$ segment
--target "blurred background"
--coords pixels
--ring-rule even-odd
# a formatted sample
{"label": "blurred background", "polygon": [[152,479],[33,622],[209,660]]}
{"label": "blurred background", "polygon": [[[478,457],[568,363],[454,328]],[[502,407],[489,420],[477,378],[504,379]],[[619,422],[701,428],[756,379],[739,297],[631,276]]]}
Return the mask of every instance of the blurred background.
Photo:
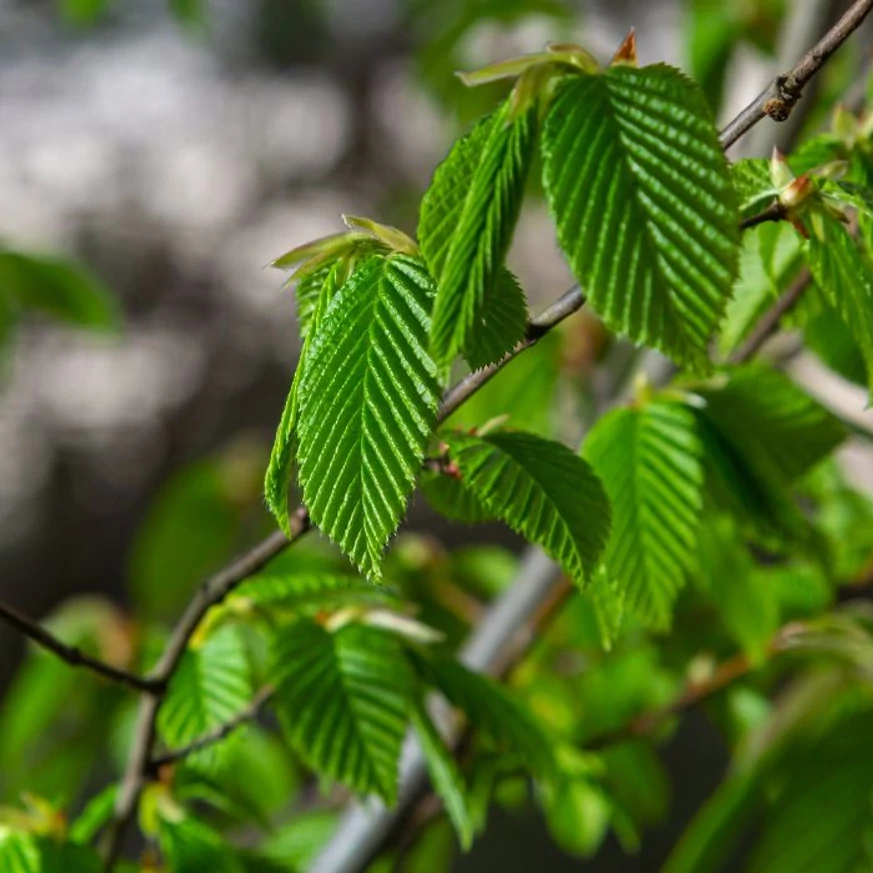
{"label": "blurred background", "polygon": [[[665,60],[701,75],[719,118],[728,118],[778,70],[778,37],[786,2],[709,3],[669,0],[170,0],[0,0],[0,281],[4,295],[40,276],[61,296],[3,302],[4,342],[0,366],[0,596],[35,617],[44,616],[72,596],[81,598],[71,613],[114,609],[122,625],[131,602],[153,617],[174,617],[196,582],[271,527],[260,496],[262,475],[298,351],[293,295],[282,289],[283,275],[263,265],[297,244],[342,229],[341,213],[365,215],[414,233],[419,198],[451,140],[494,102],[494,90],[464,91],[451,72],[541,48],[546,41],[577,41],[607,57],[634,25],[642,62]],[[671,818],[628,860],[611,844],[587,867],[551,845],[537,817],[520,824],[503,813],[459,869],[655,870],[680,829],[719,779],[725,755],[702,719],[690,721],[665,752],[676,798]],[[523,215],[510,260],[535,308],[572,284],[541,202],[534,200]],[[448,546],[472,537],[515,549],[517,543],[499,528],[469,531],[438,523],[419,499],[414,505],[409,529],[433,533]],[[597,326],[584,316],[571,325],[555,365],[585,375],[597,346]],[[0,624],[0,690],[8,684],[25,650],[20,636]],[[848,48],[835,77],[860,64],[858,50]],[[749,147],[766,153],[774,133],[769,129]],[[842,3],[823,4],[825,19],[836,17]]]}

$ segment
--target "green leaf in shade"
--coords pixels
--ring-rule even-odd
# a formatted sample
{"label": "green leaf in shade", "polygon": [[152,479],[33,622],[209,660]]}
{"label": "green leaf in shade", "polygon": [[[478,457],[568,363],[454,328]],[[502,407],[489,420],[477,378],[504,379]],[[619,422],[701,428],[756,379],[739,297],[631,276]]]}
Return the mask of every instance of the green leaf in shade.
{"label": "green leaf in shade", "polygon": [[710,479],[708,491],[716,505],[751,523],[756,530],[775,544],[793,541],[809,546],[824,559],[818,536],[790,497],[791,486],[801,476],[829,454],[844,438],[846,432],[838,420],[781,374],[758,365],[734,370],[729,377],[720,377],[711,386],[695,389],[703,403],[694,408],[704,449],[705,466]]}
{"label": "green leaf in shade", "polygon": [[495,741],[518,753],[532,772],[543,775],[553,774],[557,765],[554,753],[554,739],[547,734],[532,714],[504,688],[492,679],[469,669],[457,662],[445,659],[426,659],[414,654],[413,663],[424,680],[438,689],[455,707],[464,712],[472,724],[486,733]]}
{"label": "green leaf in shade", "polygon": [[567,777],[559,779],[544,792],[544,812],[549,831],[558,846],[571,855],[582,858],[590,857],[598,850],[607,834],[612,811],[611,803],[602,788],[590,781],[584,779]]}
{"label": "green leaf in shade", "polygon": [[112,293],[101,281],[82,265],[58,258],[38,256],[8,250],[0,252],[0,294],[14,309],[38,311],[73,325],[104,331],[117,330],[120,323],[120,312]]}
{"label": "green leaf in shade", "polygon": [[361,794],[376,793],[390,804],[396,799],[399,755],[408,722],[411,694],[411,678],[402,651],[395,638],[379,629],[355,624],[346,625],[333,633],[313,621],[302,620],[285,627],[276,638],[274,653],[275,705],[291,745],[316,772],[342,782]]}
{"label": "green leaf in shade", "polygon": [[429,505],[440,514],[451,520],[469,524],[479,523],[493,519],[493,515],[487,508],[463,482],[453,476],[425,469],[420,476],[420,487]]}
{"label": "green leaf in shade", "polygon": [[483,316],[479,325],[472,335],[465,352],[466,361],[473,370],[483,368],[502,359],[504,355],[525,338],[529,317],[526,298],[515,276],[506,269],[501,269],[486,293]]}
{"label": "green leaf in shade", "polygon": [[836,220],[823,220],[818,222],[813,234],[806,244],[805,256],[811,273],[826,299],[834,306],[848,326],[867,364],[869,390],[873,395],[873,271],[846,229]]}
{"label": "green leaf in shade", "polygon": [[495,432],[482,437],[447,432],[443,436],[449,447],[450,458],[459,468],[463,482],[494,516],[501,519],[517,532],[539,546],[563,567],[579,586],[585,583],[599,560],[608,538],[610,522],[610,505],[602,484],[586,462],[563,445],[521,432]]}
{"label": "green leaf in shade", "polygon": [[298,314],[303,345],[279,425],[277,429],[264,484],[265,499],[279,526],[287,535],[291,535],[288,494],[297,448],[297,422],[300,406],[300,386],[304,380],[313,338],[318,332],[328,306],[348,277],[348,266],[346,258],[340,258],[305,275],[297,285]]}
{"label": "green leaf in shade", "polygon": [[739,242],[737,200],[706,100],[699,88],[678,71],[662,64],[638,69],[625,65],[610,67],[602,76],[575,76],[558,91],[547,117],[543,133],[544,185],[561,246],[592,307],[611,328],[699,370],[708,371],[707,345],[722,317],[735,275]]}
{"label": "green leaf in shade", "polygon": [[600,419],[585,442],[583,453],[603,482],[613,507],[613,525],[605,560],[606,571],[623,593],[625,606],[648,621],[660,626],[668,626],[675,597],[696,564],[697,542],[702,504],[703,474],[700,445],[692,412],[676,404],[656,400],[642,407],[616,410]]}
{"label": "green leaf in shade", "polygon": [[365,574],[378,580],[383,547],[400,522],[435,422],[440,393],[435,366],[427,351],[428,315],[434,291],[433,283],[420,260],[408,256],[395,255],[365,259],[330,301],[309,352],[300,385],[299,448],[299,474],[305,502],[313,520]]}
{"label": "green leaf in shade", "polygon": [[794,754],[784,768],[783,779],[769,813],[759,818],[762,833],[747,868],[752,873],[855,873],[873,869],[873,762],[869,753],[869,741],[873,727],[873,716],[868,710],[843,720],[800,754]]}
{"label": "green leaf in shade", "polygon": [[750,468],[769,480],[790,485],[829,454],[846,436],[845,429],[838,419],[800,389],[783,373],[761,366],[751,365],[731,371],[729,376],[717,378],[711,386],[694,389],[705,402],[700,413],[716,426],[738,450]]}
{"label": "green leaf in shade", "polygon": [[458,141],[437,169],[422,202],[418,232],[422,253],[438,285],[431,332],[431,349],[437,361],[444,366],[461,352],[470,352],[476,362],[493,354],[493,348],[481,346],[482,325],[490,323],[488,331],[492,345],[496,339],[511,340],[512,331],[499,326],[506,321],[510,328],[518,325],[497,309],[493,294],[515,294],[500,274],[518,217],[537,132],[537,111],[536,106],[511,120],[511,108],[508,99],[493,113],[480,121],[467,136]]}
{"label": "green leaf in shade", "polygon": [[731,181],[740,198],[740,209],[741,217],[746,218],[760,212],[776,198],[778,192],[771,178],[770,162],[764,159],[757,158],[738,160],[730,165],[730,173]]}
{"label": "green leaf in shade", "polygon": [[452,753],[446,746],[421,699],[414,701],[411,712],[413,725],[416,729],[434,789],[437,794],[443,801],[447,813],[453,825],[462,849],[467,852],[472,845],[474,834],[473,822],[467,807],[466,788]]}
{"label": "green leaf in shade", "polygon": [[0,823],[0,869],[5,873],[42,873],[40,854],[36,839],[32,834],[14,830]]}
{"label": "green leaf in shade", "polygon": [[[233,719],[251,700],[253,692],[245,645],[238,629],[229,626],[213,631],[201,645],[189,647],[171,681],[158,720],[160,736],[171,749],[183,746]],[[218,746],[214,746],[195,754],[211,760]]]}
{"label": "green leaf in shade", "polygon": [[71,824],[69,830],[70,840],[77,843],[90,843],[100,831],[111,819],[114,812],[114,807],[118,792],[118,786],[113,784],[109,786],[89,800],[83,809]]}
{"label": "green leaf in shade", "polygon": [[190,816],[186,816],[178,820],[169,817],[161,820],[158,835],[159,845],[168,862],[173,873],[243,873],[244,869],[231,847],[218,832],[206,824]]}
{"label": "green leaf in shade", "polygon": [[732,518],[715,515],[707,519],[702,529],[700,571],[696,577],[697,584],[707,595],[718,614],[725,629],[735,642],[740,645],[754,663],[763,663],[767,654],[768,646],[780,623],[778,591],[772,583],[768,585],[766,577],[755,573],[752,559]]}
{"label": "green leaf in shade", "polygon": [[789,283],[797,274],[801,266],[801,243],[795,231],[787,223],[766,223],[746,231],[743,236],[743,246],[741,251],[739,276],[734,286],[733,296],[727,307],[719,341],[719,347],[723,355],[727,355],[736,348],[764,313],[786,289]]}

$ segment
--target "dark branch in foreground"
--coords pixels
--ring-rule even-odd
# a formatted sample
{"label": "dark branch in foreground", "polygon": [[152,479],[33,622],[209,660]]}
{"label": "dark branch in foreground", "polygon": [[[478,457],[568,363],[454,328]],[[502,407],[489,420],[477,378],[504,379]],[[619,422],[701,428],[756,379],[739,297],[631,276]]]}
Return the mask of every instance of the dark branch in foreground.
{"label": "dark branch in foreground", "polygon": [[861,24],[873,7],[873,0],[856,0],[849,9],[815,46],[805,53],[792,69],[777,77],[721,131],[720,137],[723,148],[727,148],[732,145],[764,117],[770,117],[777,121],[785,121],[802,95],[805,87],[830,58]]}
{"label": "dark branch in foreground", "polygon": [[126,685],[140,691],[157,691],[161,686],[158,682],[112,666],[83,652],[77,647],[65,644],[42,626],[7,604],[0,602],[0,616],[24,635],[42,647],[51,652],[71,666],[85,668],[106,679]]}

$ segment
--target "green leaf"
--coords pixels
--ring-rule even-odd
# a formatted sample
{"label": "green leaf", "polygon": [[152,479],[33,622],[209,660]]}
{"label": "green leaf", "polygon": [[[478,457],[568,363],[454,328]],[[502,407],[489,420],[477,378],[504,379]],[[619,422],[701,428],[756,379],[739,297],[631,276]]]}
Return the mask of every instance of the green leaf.
{"label": "green leaf", "polygon": [[[458,353],[471,351],[475,361],[487,356],[476,338],[484,321],[495,320],[495,303],[488,298],[499,292],[503,297],[512,292],[507,281],[499,277],[520,209],[537,131],[537,108],[533,108],[510,121],[510,103],[507,99],[490,115],[480,121],[467,136],[457,142],[435,172],[432,182],[422,201],[418,233],[423,255],[437,282],[438,289],[431,330],[431,348],[435,358],[441,365],[449,363]],[[495,321],[488,333],[495,334]]]}
{"label": "green leaf", "polygon": [[763,834],[748,866],[750,873],[853,873],[873,869],[873,762],[869,753],[869,740],[873,726],[873,718],[869,711],[842,721],[810,748],[792,756],[784,770],[783,784],[769,815],[764,818]]}
{"label": "green leaf", "polygon": [[437,794],[443,801],[447,813],[453,825],[462,849],[467,852],[472,846],[474,835],[473,822],[467,807],[466,788],[451,751],[447,749],[443,740],[421,700],[417,698],[414,702],[411,712],[413,725],[416,729],[434,789]]}
{"label": "green leaf", "polygon": [[661,627],[669,624],[673,600],[696,565],[697,541],[702,505],[703,471],[701,459],[702,451],[692,413],[676,404],[656,400],[641,408],[617,410],[600,419],[585,442],[583,453],[603,482],[613,507],[613,527],[605,559],[606,570],[624,594],[625,605],[643,618]]}
{"label": "green leaf", "polygon": [[730,165],[730,175],[732,183],[740,198],[740,211],[743,218],[749,217],[761,211],[774,200],[778,192],[771,179],[770,162],[763,159],[741,159]]}
{"label": "green leaf", "polygon": [[716,427],[740,453],[749,468],[768,480],[786,484],[791,484],[832,452],[845,438],[846,432],[839,420],[801,390],[782,373],[761,366],[752,365],[733,370],[728,377],[720,377],[711,385],[694,391],[706,402],[699,412]]}
{"label": "green leaf", "polygon": [[57,4],[63,17],[70,23],[77,26],[87,26],[93,24],[104,16],[110,4],[110,0],[57,0]]}
{"label": "green leaf", "polygon": [[706,100],[699,88],[679,72],[662,64],[639,69],[628,66],[612,66],[600,76],[577,76],[565,83],[556,96],[545,124],[543,139],[545,192],[558,230],[559,242],[591,305],[611,328],[699,370],[708,370],[707,343],[721,320],[736,270],[739,237],[736,197]]}
{"label": "green leaf", "polygon": [[729,517],[713,517],[704,525],[701,540],[701,570],[697,577],[698,584],[707,593],[727,632],[745,651],[754,663],[761,664],[766,658],[769,644],[780,623],[778,593],[772,582],[762,575],[755,574],[752,561],[739,530]]}
{"label": "green leaf", "polygon": [[525,338],[529,317],[526,298],[515,276],[506,269],[498,271],[497,276],[486,292],[483,316],[471,338],[465,353],[466,360],[473,370],[483,368],[502,359],[504,355]]}
{"label": "green leaf", "polygon": [[88,843],[92,841],[112,817],[118,792],[118,786],[113,784],[91,798],[69,827],[69,836],[71,841],[77,843]]}
{"label": "green leaf", "polygon": [[204,823],[186,815],[178,821],[171,818],[162,819],[158,833],[160,845],[173,873],[243,873],[243,868],[229,844],[225,842],[220,834]]}
{"label": "green leaf", "polygon": [[298,314],[303,345],[279,425],[277,429],[264,484],[265,499],[280,528],[290,537],[291,533],[288,494],[297,447],[297,424],[300,406],[300,387],[304,379],[313,337],[318,334],[323,319],[329,305],[348,277],[348,266],[346,258],[340,258],[302,277],[298,285]]}
{"label": "green leaf", "polygon": [[[172,678],[160,714],[158,723],[162,739],[171,749],[183,746],[233,719],[251,700],[253,691],[244,642],[238,629],[228,626],[216,630],[201,645],[189,647]],[[218,746],[195,753],[208,759]]]}
{"label": "green leaf", "polygon": [[518,753],[532,772],[546,775],[555,772],[554,739],[546,733],[531,713],[498,683],[488,677],[470,670],[457,662],[443,659],[426,660],[415,654],[412,661],[424,680],[435,687],[456,707],[466,714],[471,723],[501,744]]}
{"label": "green leaf", "polygon": [[850,329],[867,363],[868,385],[873,396],[873,272],[847,231],[841,224],[833,220],[822,220],[807,243],[805,254],[810,271],[823,294],[837,310]]}
{"label": "green leaf", "polygon": [[276,639],[274,654],[275,705],[291,744],[304,760],[317,772],[344,783],[360,793],[377,793],[390,804],[396,799],[399,755],[407,725],[411,694],[410,677],[403,654],[395,638],[377,629],[355,624],[346,625],[333,633],[313,621],[301,620],[283,629]]}
{"label": "green leaf", "polygon": [[609,534],[610,506],[602,485],[585,461],[561,444],[520,432],[496,432],[481,437],[454,433],[442,435],[449,446],[450,457],[459,467],[463,482],[494,516],[503,520],[514,530],[541,547],[581,586],[589,578],[605,546]]}
{"label": "green leaf", "polygon": [[11,251],[0,251],[0,296],[19,309],[39,311],[65,322],[79,326],[103,331],[116,330],[120,322],[119,308],[111,292],[99,279],[83,266],[69,261]]}
{"label": "green leaf", "polygon": [[175,18],[183,25],[194,30],[200,30],[206,25],[206,7],[205,0],[168,0],[170,9]]}
{"label": "green leaf", "polygon": [[42,873],[41,866],[40,854],[35,837],[31,834],[13,830],[5,825],[0,824],[0,869],[5,873]]}
{"label": "green leaf", "polygon": [[750,229],[744,233],[739,276],[734,286],[733,296],[727,307],[719,341],[720,351],[726,356],[736,348],[768,308],[777,300],[800,269],[801,263],[801,247],[798,235],[785,223],[766,223]]}
{"label": "green leaf", "polygon": [[367,258],[330,301],[308,355],[300,386],[299,473],[305,502],[314,522],[370,577],[379,579],[382,549],[401,519],[436,419],[440,392],[434,364],[427,351],[428,314],[434,289],[432,281],[418,259],[396,255]]}
{"label": "green leaf", "polygon": [[494,517],[485,506],[465,484],[453,476],[430,470],[424,470],[420,478],[421,490],[430,506],[448,519],[468,524],[478,523],[490,520]]}
{"label": "green leaf", "polygon": [[561,778],[544,793],[544,808],[547,826],[554,840],[565,852],[580,858],[590,857],[598,850],[606,836],[612,811],[610,802],[603,790],[588,780],[576,778]]}

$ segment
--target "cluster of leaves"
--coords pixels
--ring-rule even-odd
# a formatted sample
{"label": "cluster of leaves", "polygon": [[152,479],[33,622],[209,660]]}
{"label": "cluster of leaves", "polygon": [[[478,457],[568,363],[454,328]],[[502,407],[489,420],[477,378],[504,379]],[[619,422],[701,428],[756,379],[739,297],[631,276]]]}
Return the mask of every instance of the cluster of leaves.
{"label": "cluster of leaves", "polygon": [[[172,678],[156,722],[161,750],[139,810],[150,870],[159,856],[173,872],[302,870],[330,832],[342,792],[330,787],[301,814],[282,822],[290,798],[304,799],[305,774],[395,803],[403,738],[414,730],[459,843],[466,849],[484,827],[491,800],[511,808],[535,800],[560,846],[582,856],[596,851],[610,831],[631,851],[669,805],[665,773],[635,719],[683,700],[683,688],[719,679],[715,659],[734,657],[731,675],[763,669],[716,701],[711,714],[737,752],[736,767],[669,861],[672,871],[719,869],[728,844],[760,808],[769,811],[750,862],[759,870],[855,870],[869,863],[871,768],[845,766],[860,754],[873,709],[871,627],[864,610],[838,610],[839,587],[864,579],[873,545],[873,506],[843,481],[831,457],[846,436],[845,426],[772,365],[712,363],[713,345],[730,360],[771,303],[799,282],[812,283],[792,318],[825,363],[873,386],[871,130],[842,114],[833,133],[810,141],[786,159],[726,163],[703,91],[679,71],[662,64],[638,68],[631,40],[605,68],[579,46],[559,45],[467,75],[469,85],[513,79],[511,94],[452,147],[423,198],[416,238],[364,218],[347,218],[348,231],[294,249],[275,263],[294,270],[302,350],[265,479],[267,503],[281,526],[290,532],[289,490],[295,474],[309,517],[342,554],[299,545],[238,587],[196,630]],[[34,653],[0,714],[0,786],[9,800],[39,771],[28,806],[0,811],[0,869],[29,873],[54,869],[91,871],[98,860],[90,846],[111,815],[115,789],[99,794],[68,824],[60,809],[77,809],[90,774],[57,743],[58,735],[127,752],[132,712],[128,701],[95,680],[72,695],[69,668]],[[610,332],[666,354],[682,371],[665,387],[640,382],[631,402],[598,418],[580,447],[561,441],[548,410],[565,376],[569,334],[546,337],[528,365],[515,361],[458,414],[440,399],[452,372],[490,370],[553,324],[529,323],[525,294],[505,264],[532,167],[539,166],[558,242],[592,309]],[[510,583],[516,561],[498,549],[445,554],[429,539],[405,536],[385,553],[417,484],[436,511],[457,522],[500,521],[553,558],[574,585],[568,607],[506,686],[465,667],[458,649],[482,607]],[[195,577],[229,551],[251,496],[251,457],[238,455],[180,476],[150,519],[135,555],[134,590],[148,620],[163,617],[147,598],[158,586],[188,590]],[[58,630],[81,648],[145,670],[165,636],[159,621],[133,629],[100,605],[82,625]],[[806,842],[787,837],[849,802]],[[264,832],[255,850],[233,832],[243,826]],[[457,713],[472,728],[456,757]],[[768,660],[788,648],[798,655],[790,670]],[[768,692],[787,683],[790,692],[773,703]],[[764,210],[779,221],[756,224]],[[268,701],[253,719],[252,701]]]}

